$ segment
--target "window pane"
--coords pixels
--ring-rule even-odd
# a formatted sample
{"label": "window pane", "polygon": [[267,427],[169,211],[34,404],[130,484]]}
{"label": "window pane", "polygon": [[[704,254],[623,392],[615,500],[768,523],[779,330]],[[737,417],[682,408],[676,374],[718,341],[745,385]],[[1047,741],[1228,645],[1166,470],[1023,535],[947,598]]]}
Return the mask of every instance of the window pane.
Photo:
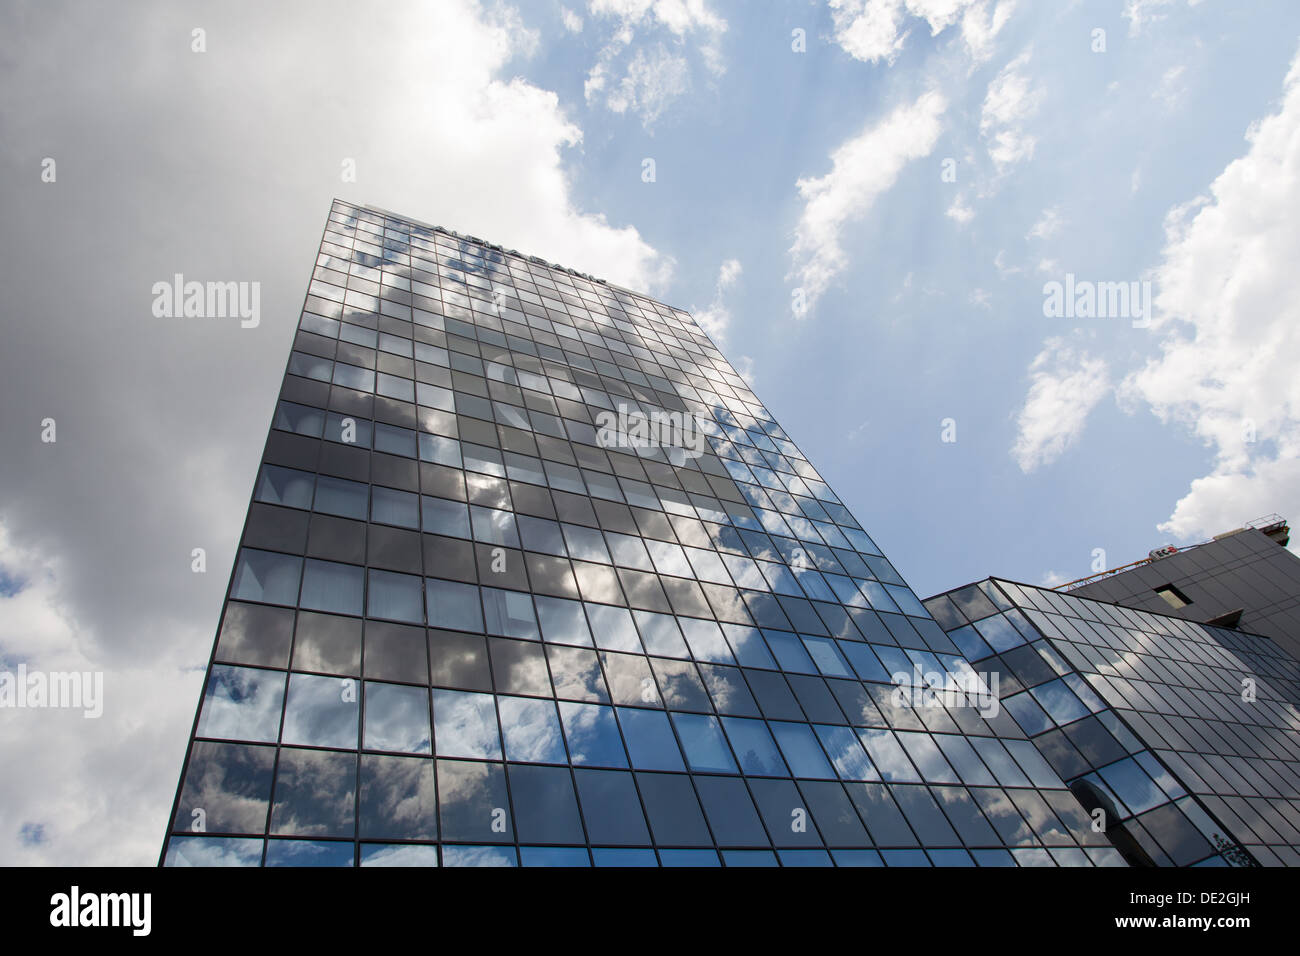
{"label": "window pane", "polygon": [[299,405],[291,402],[281,401],[277,405],[272,427],[278,429],[317,438],[321,436],[324,423],[324,411],[308,406]]}
{"label": "window pane", "polygon": [[436,689],[433,693],[433,705],[438,756],[468,757],[500,759],[501,755],[493,695]]}
{"label": "window pane", "polygon": [[[438,760],[437,774],[441,836],[444,841],[459,840],[492,843],[514,842],[514,827],[509,812],[510,804],[506,786],[504,766],[500,764],[472,763],[450,760]],[[444,846],[444,861],[449,865],[456,865],[447,855],[448,847]],[[462,848],[467,851],[482,848]]]}
{"label": "window pane", "polygon": [[543,639],[551,642],[570,645],[590,646],[592,641],[581,602],[538,595],[536,599],[537,609]]}
{"label": "window pane", "polygon": [[314,509],[319,512],[364,520],[367,514],[368,496],[368,489],[365,484],[322,475],[317,477],[317,488]]}
{"label": "window pane", "polygon": [[360,838],[399,840],[403,839],[430,840],[437,838],[437,810],[435,794],[434,764],[432,760],[364,754],[361,759]]}
{"label": "window pane", "polygon": [[673,719],[691,770],[703,772],[736,773],[737,769],[731,755],[716,718],[709,716],[674,713]]}
{"label": "window pane", "polygon": [[172,829],[188,830],[195,818],[193,810],[202,809],[206,833],[263,833],[271,795],[275,748],[197,741],[193,745],[182,791]]}
{"label": "window pane", "polygon": [[803,645],[795,634],[771,630],[764,630],[763,634],[770,648],[784,670],[796,673],[805,673],[814,674],[818,672]]}
{"label": "window pane", "polygon": [[340,337],[343,341],[374,349],[377,339],[376,330],[364,328],[347,322],[341,324]]}
{"label": "window pane", "polygon": [[501,477],[506,476],[505,468],[501,460],[501,453],[496,449],[464,442],[461,447],[464,460],[465,470]]}
{"label": "window pane", "polygon": [[685,658],[690,655],[673,616],[646,611],[638,610],[633,612],[647,652],[655,655],[678,658]]}
{"label": "window pane", "polygon": [[542,843],[583,843],[584,839],[570,772],[567,768],[530,766],[510,766],[508,772],[518,839]]}
{"label": "window pane", "polygon": [[502,696],[499,700],[501,722],[506,758],[512,761],[539,763],[566,763],[566,758],[554,701]]}
{"label": "window pane", "polygon": [[378,394],[391,398],[407,402],[414,402],[415,398],[414,381],[385,373],[379,373],[377,377],[377,390]]}
{"label": "window pane", "polygon": [[617,846],[646,845],[651,842],[632,774],[626,772],[579,769],[574,772],[589,840],[594,843]]}
{"label": "window pane", "polygon": [[802,639],[805,648],[813,659],[817,667],[823,675],[837,677],[853,677],[853,674],[835,642],[829,638],[809,636],[805,635]]}
{"label": "window pane", "polygon": [[519,514],[516,520],[523,548],[532,551],[566,557],[567,552],[560,526],[557,522]]}
{"label": "window pane", "polygon": [[636,776],[655,840],[660,844],[692,846],[707,846],[712,842],[689,777],[679,774],[637,773]]}
{"label": "window pane", "polygon": [[787,776],[788,772],[766,723],[762,720],[728,717],[722,717],[722,723],[744,773],[754,775]]}
{"label": "window pane", "polygon": [[368,749],[394,751],[416,754],[427,754],[431,753],[429,714],[429,699],[427,689],[411,686],[370,682],[365,683],[365,699],[364,747]]}
{"label": "window pane", "polygon": [[276,553],[244,548],[239,551],[231,593],[233,599],[246,600],[285,605],[294,605],[297,601],[299,581],[302,570],[302,558]]}
{"label": "window pane", "polygon": [[429,626],[468,631],[481,631],[484,627],[477,586],[433,579],[426,579],[426,591]]}
{"label": "window pane", "polygon": [[301,607],[316,610],[360,616],[362,612],[363,590],[363,569],[356,566],[311,559],[307,559],[304,567]]}
{"label": "window pane", "polygon": [[598,530],[565,523],[563,527],[563,534],[571,556],[578,559],[599,562],[608,564],[611,560],[602,535]]}
{"label": "window pane", "polygon": [[205,692],[197,735],[251,741],[275,741],[278,735],[285,682],[284,674],[272,671],[223,665],[213,665]]}
{"label": "window pane", "polygon": [[648,571],[655,570],[641,538],[607,531],[606,538],[615,563],[621,566]]}
{"label": "window pane", "polygon": [[737,660],[742,666],[775,669],[776,665],[756,628],[732,624],[723,624],[722,628],[735,655]]}
{"label": "window pane", "polygon": [[579,765],[618,767],[627,767],[627,761],[615,720],[613,708],[599,705],[561,702],[559,706],[572,764]]}
{"label": "window pane", "polygon": [[357,767],[357,754],[282,748],[279,757],[270,830],[275,833],[322,837],[353,837],[355,830],[355,790]]}
{"label": "window pane", "polygon": [[947,764],[937,746],[928,734],[898,731],[897,736],[906,749],[912,760],[927,782],[958,783],[959,779]]}
{"label": "window pane", "polygon": [[351,679],[300,674],[293,674],[290,678],[282,739],[283,743],[355,749],[358,745],[360,687],[357,681]]}
{"label": "window pane", "polygon": [[470,511],[475,540],[489,544],[519,548],[519,541],[514,522],[514,516],[511,512],[475,506],[471,506]]}
{"label": "window pane", "polygon": [[630,611],[624,608],[587,603],[585,608],[595,640],[596,646],[602,649],[640,653],[642,649]]}
{"label": "window pane", "polygon": [[272,465],[263,465],[260,473],[255,496],[257,501],[305,509],[310,509],[315,485],[315,476],[310,473]]}
{"label": "window pane", "polygon": [[379,337],[379,346],[381,350],[409,358],[412,354],[412,341],[408,338],[382,332]]}
{"label": "window pane", "polygon": [[291,355],[289,367],[289,373],[295,375],[327,382],[331,379],[333,362],[327,359],[295,351]]}
{"label": "window pane", "polygon": [[632,708],[618,708],[618,718],[627,742],[628,752],[633,768],[648,770],[685,771],[682,755],[665,712]]}
{"label": "window pane", "polygon": [[871,759],[883,779],[887,781],[908,781],[919,782],[921,778],[915,771],[902,748],[889,730],[879,729],[858,730],[859,736]]}
{"label": "window pane", "polygon": [[534,612],[531,594],[485,587],[481,589],[485,615],[486,633],[493,635],[539,640],[539,631]]}
{"label": "window pane", "polygon": [[795,777],[820,778],[831,778],[835,776],[809,725],[774,721],[769,725]]}
{"label": "window pane", "polygon": [[659,693],[647,659],[643,656],[608,652],[601,652],[600,656],[612,698],[615,703],[649,706],[661,706]]}
{"label": "window pane", "polygon": [[659,573],[683,577],[693,577],[693,572],[680,546],[666,542],[651,540],[645,541],[656,569]]}
{"label": "window pane", "polygon": [[437,534],[466,539],[471,538],[470,529],[468,506],[461,502],[427,496],[421,496],[423,520],[423,531]]}
{"label": "window pane", "polygon": [[550,665],[556,696],[578,700],[605,703],[609,702],[597,653],[591,649],[550,644],[546,646],[546,654]]}
{"label": "window pane", "polygon": [[829,753],[832,761],[841,779],[860,781],[874,781],[879,779],[867,756],[857,735],[850,728],[821,725],[814,725],[814,729],[825,750]]}
{"label": "window pane", "polygon": [[463,465],[458,441],[454,439],[423,433],[419,433],[419,457],[423,460],[451,467],[459,468]]}
{"label": "window pane", "polygon": [[415,494],[374,485],[371,494],[371,519],[376,522],[411,528],[418,528],[420,524],[419,517],[419,500]]}
{"label": "window pane", "polygon": [[424,611],[419,577],[371,569],[369,573],[368,612],[370,617],[417,623],[424,623]]}
{"label": "window pane", "polygon": [[360,852],[360,866],[399,867],[435,867],[439,865],[437,847],[430,845],[408,844],[373,844],[362,844]]}
{"label": "window pane", "polygon": [[680,618],[679,623],[692,653],[696,660],[730,664],[735,662],[723,636],[720,628],[716,622],[691,618]]}
{"label": "window pane", "polygon": [[375,373],[367,369],[340,363],[335,364],[333,381],[339,385],[365,392],[373,392]]}

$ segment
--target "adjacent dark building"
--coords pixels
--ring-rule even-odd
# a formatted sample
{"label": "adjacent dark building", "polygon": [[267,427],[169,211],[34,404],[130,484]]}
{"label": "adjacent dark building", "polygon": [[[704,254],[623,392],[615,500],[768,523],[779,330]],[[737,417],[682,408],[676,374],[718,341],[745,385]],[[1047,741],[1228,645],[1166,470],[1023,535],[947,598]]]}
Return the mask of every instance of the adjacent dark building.
{"label": "adjacent dark building", "polygon": [[[1082,742],[1072,763],[1038,741],[1042,729],[1002,703],[947,634],[691,316],[625,289],[510,250],[370,208],[336,202],[330,211],[259,468],[162,854],[164,865],[501,865],[1124,866],[1125,856],[1066,785],[1105,756]],[[1116,760],[1143,750],[1091,696],[1087,726],[1107,729]],[[1158,801],[1199,826],[1201,802],[1161,789]],[[1176,845],[1159,862],[1227,861],[1232,858]],[[1270,778],[1293,779],[1294,748]],[[1153,810],[1111,783],[1134,814]],[[1063,650],[1035,669],[1073,666]],[[1165,832],[1149,814],[1138,832]]]}
{"label": "adjacent dark building", "polygon": [[1205,623],[1212,623],[1271,638],[1292,655],[1300,658],[1300,559],[1287,549],[1290,528],[1283,518],[1273,515],[1204,543],[1181,549],[1157,549],[1147,559],[1063,586],[1069,593]]}

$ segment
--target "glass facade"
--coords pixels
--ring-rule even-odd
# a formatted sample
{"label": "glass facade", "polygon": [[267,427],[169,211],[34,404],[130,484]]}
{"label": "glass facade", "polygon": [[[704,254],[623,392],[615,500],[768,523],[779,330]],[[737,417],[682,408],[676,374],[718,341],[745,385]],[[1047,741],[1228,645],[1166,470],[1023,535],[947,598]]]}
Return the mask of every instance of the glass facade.
{"label": "glass facade", "polygon": [[1267,638],[997,579],[989,580],[928,599],[925,603],[973,667],[997,676],[1001,704],[1131,863],[1147,866],[1291,866],[1300,860],[1300,663]]}
{"label": "glass facade", "polygon": [[[939,626],[858,523],[688,314],[571,270],[367,207],[332,205],[257,478],[161,860],[165,865],[984,866],[1125,865],[1032,738],[1040,732],[991,700],[962,647]],[[960,692],[934,694],[930,674]]]}

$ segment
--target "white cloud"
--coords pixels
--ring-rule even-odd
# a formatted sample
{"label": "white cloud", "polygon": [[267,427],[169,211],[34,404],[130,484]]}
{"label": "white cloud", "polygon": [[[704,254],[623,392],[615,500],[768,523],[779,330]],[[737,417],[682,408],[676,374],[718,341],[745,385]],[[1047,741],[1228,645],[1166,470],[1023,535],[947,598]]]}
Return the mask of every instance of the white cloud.
{"label": "white cloud", "polygon": [[967,202],[964,196],[958,195],[946,211],[946,216],[954,220],[960,225],[964,225],[970,222],[974,218],[975,212]]}
{"label": "white cloud", "polygon": [[848,53],[856,59],[868,62],[876,62],[883,59],[892,62],[902,48],[908,32],[898,33],[903,19],[902,4],[896,0],[830,0],[835,31],[834,40]]}
{"label": "white cloud", "polygon": [[0,525],[0,574],[21,574],[26,582],[15,594],[0,593],[0,669],[15,674],[20,663],[31,673],[73,672],[102,674],[102,715],[88,719],[81,708],[8,709],[0,710],[0,746],[8,771],[0,777],[0,805],[4,810],[0,832],[0,858],[10,865],[151,865],[156,861],[176,785],[179,763],[202,683],[202,672],[187,666],[184,653],[163,653],[145,666],[125,665],[103,650],[66,604],[60,562],[16,547]]}
{"label": "white cloud", "polygon": [[578,33],[582,32],[584,24],[582,17],[574,11],[566,7],[561,7],[561,16],[562,22],[566,30],[573,33]]}
{"label": "white cloud", "polygon": [[677,36],[683,36],[694,30],[725,31],[727,23],[710,9],[706,0],[591,0],[588,8],[591,15],[615,17],[628,24],[638,24],[651,20],[663,25]]}
{"label": "white cloud", "polygon": [[1031,385],[1017,420],[1017,435],[1011,454],[1025,473],[1057,460],[1082,432],[1088,416],[1110,389],[1107,363],[1080,350],[1063,337],[1046,340],[1043,348],[1029,366]]}
{"label": "white cloud", "polygon": [[904,277],[900,285],[899,291],[893,296],[892,301],[896,303],[901,301],[912,289],[914,282],[914,272],[909,271]]}
{"label": "white cloud", "polygon": [[[731,317],[729,310],[725,303],[725,294],[735,284],[742,272],[742,265],[737,259],[731,258],[724,261],[719,270],[712,301],[706,308],[689,310],[699,325],[715,344],[720,346],[725,340]],[[749,378],[744,372],[741,377]]]}
{"label": "white cloud", "polygon": [[1003,68],[990,84],[982,108],[980,126],[981,135],[989,142],[989,155],[1000,172],[1009,166],[1032,157],[1036,146],[1036,138],[1025,129],[1025,122],[1036,113],[1042,98],[1042,91],[1032,84],[1024,70],[1030,58],[1030,52],[1026,50]]}
{"label": "white cloud", "polygon": [[[710,9],[705,0],[592,0],[588,9],[593,17],[616,20],[612,33],[601,48],[584,84],[584,97],[590,106],[601,102],[614,113],[637,112],[645,129],[650,129],[672,103],[691,89],[687,37],[698,37],[697,51],[706,70],[715,77],[724,74],[725,66],[719,44],[728,23]],[[631,49],[639,34],[656,32],[672,41],[673,51],[661,41],[651,49]]]}
{"label": "white cloud", "polygon": [[982,2],[972,4],[967,7],[962,18],[962,35],[971,58],[977,63],[982,63],[992,55],[994,41],[1016,8],[1014,0],[1002,0],[990,8],[990,4]]}
{"label": "white cloud", "polygon": [[1162,336],[1159,355],[1125,380],[1123,394],[1129,400],[1144,400],[1162,421],[1183,423],[1214,452],[1213,471],[1195,480],[1160,530],[1185,538],[1217,533],[1263,513],[1300,514],[1300,378],[1295,371],[1295,356],[1300,353],[1300,239],[1294,220],[1300,205],[1300,58],[1297,54],[1286,77],[1281,108],[1247,130],[1248,151],[1225,168],[1205,195],[1172,210],[1166,221],[1166,246],[1152,278],[1158,291],[1152,333]]}
{"label": "white cloud", "polygon": [[[435,211],[437,224],[459,229],[639,289],[659,288],[666,279],[671,264],[644,241],[633,227],[614,227],[600,214],[586,214],[574,207],[565,161],[565,150],[582,145],[582,130],[565,114],[557,95],[506,71],[511,61],[532,49],[536,37],[518,27],[518,14],[499,14],[487,21],[473,4],[444,2],[405,10],[388,8],[358,35],[374,37],[392,51],[369,81],[378,90],[404,89],[403,95],[376,95],[367,87],[351,95],[372,105],[355,111],[370,118],[347,133],[358,142],[383,142],[373,129],[405,129],[403,150],[365,150],[357,158],[368,201],[418,216],[423,209]],[[401,199],[392,183],[423,183],[421,202]],[[404,64],[433,63],[425,70]]]}
{"label": "white cloud", "polygon": [[1066,583],[1074,579],[1069,576],[1053,570],[1050,570],[1044,573],[1039,583],[1040,587],[1051,588],[1055,588],[1062,584]]}
{"label": "white cloud", "polygon": [[[1128,0],[1121,15],[1130,21],[1129,33],[1132,37],[1139,35],[1146,26],[1166,17],[1165,9],[1178,3],[1178,0]],[[1197,6],[1202,0],[1187,0],[1187,6]]]}
{"label": "white cloud", "polygon": [[790,276],[803,291],[807,315],[833,279],[846,267],[848,258],[841,244],[841,233],[846,224],[867,214],[878,197],[893,186],[906,163],[931,153],[941,132],[941,118],[948,104],[938,91],[929,91],[911,103],[904,104],[831,152],[832,170],[820,178],[801,178],[796,185],[805,205],[795,231],[796,239],[790,251],[794,263]]}
{"label": "white cloud", "polygon": [[740,276],[742,272],[742,264],[736,259],[732,258],[725,261],[720,268],[718,280],[718,287],[720,291],[730,288]]}
{"label": "white cloud", "polygon": [[1058,234],[1065,223],[1058,206],[1054,206],[1044,210],[1039,219],[1034,224],[1025,238],[1029,239],[1049,239]]}
{"label": "white cloud", "polygon": [[960,32],[967,54],[978,63],[990,56],[994,40],[1011,15],[1015,5],[1013,0],[1004,0],[994,5],[985,0],[829,0],[834,28],[834,41],[855,59],[873,63],[883,60],[891,64],[903,47],[912,27],[904,25],[908,19],[921,19],[928,25],[932,36],[937,36],[960,21]]}
{"label": "white cloud", "polygon": [[685,58],[671,53],[662,43],[650,50],[641,49],[636,52],[628,66],[626,74],[607,96],[606,104],[613,112],[622,113],[632,110],[638,112],[644,124],[652,125],[675,99],[689,89],[689,67]]}
{"label": "white cloud", "polygon": [[992,302],[991,295],[986,289],[976,287],[969,295],[968,300],[971,304],[984,309],[988,311],[992,311]]}
{"label": "white cloud", "polygon": [[1153,93],[1153,97],[1159,100],[1168,108],[1176,106],[1182,99],[1187,91],[1186,85],[1182,81],[1186,72],[1186,66],[1181,64],[1170,67],[1163,74],[1159,85]]}

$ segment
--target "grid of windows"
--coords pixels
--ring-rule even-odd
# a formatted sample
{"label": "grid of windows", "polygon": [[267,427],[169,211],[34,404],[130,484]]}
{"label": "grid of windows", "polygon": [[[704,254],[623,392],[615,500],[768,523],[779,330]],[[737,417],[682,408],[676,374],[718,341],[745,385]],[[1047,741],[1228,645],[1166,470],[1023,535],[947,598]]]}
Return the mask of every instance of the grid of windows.
{"label": "grid of windows", "polygon": [[385,213],[336,202],[331,212],[265,449],[164,853],[166,865],[1124,865],[1052,768],[1005,713],[986,716],[963,702],[913,704],[899,696],[895,673],[968,674],[971,666],[851,515],[688,314],[559,267]]}
{"label": "grid of windows", "polygon": [[998,675],[1002,705],[1085,806],[1103,809],[1117,842],[1136,860],[1155,865],[1300,865],[1300,663],[1266,638],[992,578],[924,602],[973,666]]}

